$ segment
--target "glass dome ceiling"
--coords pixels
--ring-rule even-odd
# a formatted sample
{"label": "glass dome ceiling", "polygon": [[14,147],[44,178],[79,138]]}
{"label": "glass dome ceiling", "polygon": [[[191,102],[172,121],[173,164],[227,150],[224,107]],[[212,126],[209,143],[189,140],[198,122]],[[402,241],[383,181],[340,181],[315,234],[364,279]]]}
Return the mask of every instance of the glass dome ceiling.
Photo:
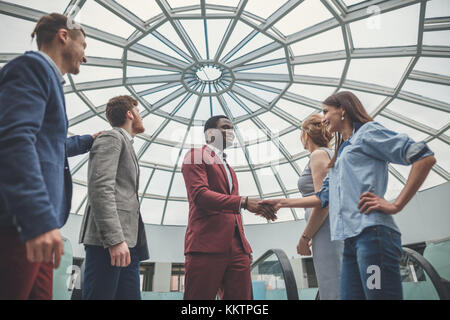
{"label": "glass dome ceiling", "polygon": [[[203,145],[203,123],[212,115],[225,114],[233,121],[236,132],[235,145],[226,152],[237,174],[241,194],[264,198],[277,197],[300,197],[296,186],[298,175],[307,163],[309,155],[301,148],[299,127],[305,118],[321,111],[321,101],[338,90],[349,90],[355,93],[375,120],[398,132],[406,133],[416,140],[425,140],[436,154],[437,162],[421,189],[429,188],[449,181],[450,161],[450,87],[450,0],[416,0],[365,1],[347,0],[287,0],[266,1],[262,6],[260,0],[160,0],[151,1],[130,0],[18,0],[0,2],[0,66],[27,50],[36,50],[36,45],[30,42],[30,35],[37,20],[45,13],[58,12],[72,16],[81,23],[87,35],[87,62],[77,76],[67,75],[64,89],[70,126],[69,134],[84,134],[110,129],[104,114],[106,101],[114,95],[131,94],[139,101],[146,132],[135,138],[134,146],[141,165],[140,193],[142,217],[147,224],[187,225],[188,206],[181,166],[184,155],[189,148]],[[69,159],[74,182],[73,213],[83,214],[86,201],[87,154]],[[398,195],[408,176],[410,167],[389,165],[390,180],[386,197],[391,200]],[[303,219],[303,210],[280,209],[278,222]],[[243,216],[245,224],[268,223],[263,219],[244,211]]]}

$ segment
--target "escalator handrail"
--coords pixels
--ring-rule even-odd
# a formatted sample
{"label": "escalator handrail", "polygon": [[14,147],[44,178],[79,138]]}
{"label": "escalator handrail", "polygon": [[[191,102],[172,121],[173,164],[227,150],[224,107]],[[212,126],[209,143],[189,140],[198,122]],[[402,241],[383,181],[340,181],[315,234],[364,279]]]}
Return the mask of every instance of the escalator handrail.
{"label": "escalator handrail", "polygon": [[[440,299],[443,300],[449,300],[449,293],[446,287],[446,284],[428,260],[421,255],[416,251],[412,249],[406,247],[402,247],[403,251],[407,256],[411,257],[417,261],[418,261],[421,266],[429,276],[437,292]],[[319,290],[317,292],[315,300],[320,300]]]}
{"label": "escalator handrail", "polygon": [[281,249],[271,249],[266,252],[254,262],[252,263],[251,268],[252,269],[272,255],[275,254],[280,264],[284,279],[287,295],[287,300],[299,300],[297,287],[295,278],[293,270],[290,262],[285,252]]}
{"label": "escalator handrail", "polygon": [[449,296],[445,285],[442,279],[438,273],[428,260],[416,251],[410,248],[402,247],[403,251],[406,255],[411,257],[417,261],[418,261],[421,266],[425,271],[428,275],[436,290],[440,299],[443,300],[449,300]]}
{"label": "escalator handrail", "polygon": [[82,298],[82,293],[84,276],[85,266],[85,259],[84,259],[80,267],[80,272],[78,276],[80,278],[76,281],[79,281],[79,288],[74,288],[72,293],[71,300],[81,300]]}

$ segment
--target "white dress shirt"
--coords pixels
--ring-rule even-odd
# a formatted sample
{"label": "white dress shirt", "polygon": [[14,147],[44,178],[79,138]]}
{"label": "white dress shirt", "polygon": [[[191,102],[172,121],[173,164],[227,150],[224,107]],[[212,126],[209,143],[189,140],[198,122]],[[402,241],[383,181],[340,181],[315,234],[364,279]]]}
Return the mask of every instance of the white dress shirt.
{"label": "white dress shirt", "polygon": [[[119,128],[125,135],[129,140],[132,145],[134,142],[133,138],[129,133],[128,131],[120,127]],[[139,169],[140,168],[136,167],[136,176],[139,176]],[[138,166],[139,166],[138,162],[137,165]],[[133,151],[134,153],[134,150]]]}
{"label": "white dress shirt", "polygon": [[233,186],[232,178],[231,173],[225,159],[224,160],[224,155],[223,151],[222,151],[210,144],[208,144],[208,147],[212,149],[218,157],[221,162],[222,165],[224,165],[227,175],[229,183],[230,189],[230,193],[232,192]]}

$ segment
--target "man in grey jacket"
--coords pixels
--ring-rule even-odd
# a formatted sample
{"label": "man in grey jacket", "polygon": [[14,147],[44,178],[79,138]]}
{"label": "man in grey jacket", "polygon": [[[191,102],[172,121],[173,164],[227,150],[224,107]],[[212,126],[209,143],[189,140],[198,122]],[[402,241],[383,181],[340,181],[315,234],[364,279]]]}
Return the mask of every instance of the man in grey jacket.
{"label": "man in grey jacket", "polygon": [[145,231],[139,208],[138,190],[139,186],[139,165],[132,145],[134,136],[145,131],[138,109],[138,102],[130,96],[118,96],[109,100],[106,109],[106,116],[113,129],[102,133],[96,140],[92,147],[89,159],[88,172],[88,200],[80,232],[80,242],[85,245],[86,254],[84,278],[82,292],[83,299],[141,299],[140,289],[139,266],[141,261],[149,258]]}

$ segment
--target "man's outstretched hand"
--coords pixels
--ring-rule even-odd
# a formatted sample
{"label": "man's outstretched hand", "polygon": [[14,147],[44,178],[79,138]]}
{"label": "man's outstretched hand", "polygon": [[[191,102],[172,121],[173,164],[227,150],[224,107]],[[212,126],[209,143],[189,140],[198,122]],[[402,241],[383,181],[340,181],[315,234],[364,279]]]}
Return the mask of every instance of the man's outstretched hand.
{"label": "man's outstretched hand", "polygon": [[265,199],[267,200],[263,200],[259,201],[259,204],[262,205],[267,205],[272,206],[276,213],[282,206],[281,205],[281,201],[284,199]]}
{"label": "man's outstretched hand", "polygon": [[247,210],[259,216],[261,216],[269,220],[273,221],[277,220],[276,211],[273,207],[273,206],[265,204],[260,204],[258,199],[248,199],[247,206]]}

